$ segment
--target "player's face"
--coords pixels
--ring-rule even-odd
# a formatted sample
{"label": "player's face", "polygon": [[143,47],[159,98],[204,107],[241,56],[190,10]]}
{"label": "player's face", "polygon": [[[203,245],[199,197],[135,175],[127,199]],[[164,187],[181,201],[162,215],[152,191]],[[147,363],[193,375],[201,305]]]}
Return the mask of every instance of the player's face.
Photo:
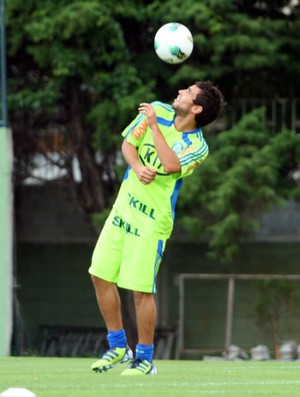
{"label": "player's face", "polygon": [[177,113],[178,114],[180,113],[185,114],[189,113],[194,105],[194,100],[201,90],[200,89],[197,85],[193,85],[186,88],[188,89],[183,89],[178,91],[178,95],[173,102],[172,106]]}

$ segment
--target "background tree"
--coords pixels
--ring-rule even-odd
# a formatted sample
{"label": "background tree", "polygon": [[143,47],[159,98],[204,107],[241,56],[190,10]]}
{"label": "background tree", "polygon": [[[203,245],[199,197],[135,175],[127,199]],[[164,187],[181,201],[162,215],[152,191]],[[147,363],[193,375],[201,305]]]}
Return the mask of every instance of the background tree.
{"label": "background tree", "polygon": [[[54,161],[50,155],[55,152],[60,155],[55,163],[67,171],[69,180],[81,206],[85,212],[101,211],[108,205],[117,183],[114,167],[120,131],[141,96],[151,99],[151,81],[143,85],[136,70],[130,62],[130,56],[120,21],[126,11],[129,20],[135,8],[130,2],[120,2],[116,6],[107,1],[47,1],[42,3],[37,1],[22,2],[16,0],[8,3],[9,38],[10,44],[9,73],[10,94],[9,98],[11,121],[14,133],[15,155],[18,160],[15,170],[16,181],[27,176],[33,166],[34,153],[41,152],[50,160]],[[81,183],[76,183],[74,172],[74,159],[79,163]]]}
{"label": "background tree", "polygon": [[257,323],[266,334],[272,338],[274,345],[275,358],[280,360],[280,346],[284,340],[281,329],[285,314],[292,309],[296,302],[295,295],[295,287],[291,282],[276,280],[263,280],[255,283],[257,290],[258,288],[259,295],[255,303],[255,309],[257,316]]}
{"label": "background tree", "polygon": [[[109,0],[38,0],[10,0],[7,5],[8,43],[9,108],[15,148],[15,178],[16,186],[36,168],[36,154],[41,154],[66,172],[66,178],[81,209],[88,215],[101,212],[109,206],[119,184],[118,165],[118,151],[121,143],[120,132],[134,116],[139,102],[156,99],[172,101],[178,89],[196,80],[213,79],[221,88],[231,109],[234,104],[233,99],[244,97],[268,98],[286,96],[293,97],[300,96],[299,35],[299,7],[291,1],[262,1],[208,0],[204,2],[169,0],[164,1],[124,0],[114,3]],[[202,212],[196,227],[190,217],[183,220],[186,226],[210,235],[211,249],[223,258],[232,258],[237,251],[239,240],[255,228],[255,215],[279,201],[283,191],[286,198],[294,188],[296,181],[290,177],[299,165],[298,138],[287,131],[273,138],[263,124],[259,113],[255,112],[225,133],[210,136],[211,155],[199,172],[193,190],[185,193],[180,207],[195,216],[193,203],[198,202]],[[181,65],[167,65],[158,59],[153,48],[153,41],[156,30],[163,24],[172,20],[186,24],[193,33],[195,48],[188,62]],[[79,179],[74,170],[77,163],[80,171]]]}
{"label": "background tree", "polygon": [[245,239],[253,235],[259,225],[257,218],[263,211],[292,197],[299,200],[300,196],[299,178],[295,172],[299,168],[300,154],[300,141],[298,136],[286,130],[273,136],[263,123],[263,109],[257,109],[248,114],[230,129],[211,138],[210,142],[211,153],[206,161],[206,165],[195,170],[194,183],[187,188],[183,184],[183,191],[180,197],[179,206],[179,215],[181,224],[196,238],[204,235],[208,236],[211,255],[225,261],[232,260],[239,252],[239,244]]}

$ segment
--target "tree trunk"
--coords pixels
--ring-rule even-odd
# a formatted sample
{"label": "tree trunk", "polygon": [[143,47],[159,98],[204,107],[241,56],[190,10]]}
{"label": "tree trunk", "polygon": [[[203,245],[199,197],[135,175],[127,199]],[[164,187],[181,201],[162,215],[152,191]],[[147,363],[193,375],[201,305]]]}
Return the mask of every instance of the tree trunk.
{"label": "tree trunk", "polygon": [[79,203],[86,213],[99,212],[105,208],[107,203],[106,201],[105,186],[103,179],[103,171],[101,166],[96,161],[96,154],[90,143],[90,132],[84,129],[81,102],[80,81],[72,80],[70,84],[69,91],[70,100],[69,104],[70,108],[70,131],[71,137],[74,147],[74,154],[77,158],[81,174],[81,181],[79,185],[77,183],[76,193]]}

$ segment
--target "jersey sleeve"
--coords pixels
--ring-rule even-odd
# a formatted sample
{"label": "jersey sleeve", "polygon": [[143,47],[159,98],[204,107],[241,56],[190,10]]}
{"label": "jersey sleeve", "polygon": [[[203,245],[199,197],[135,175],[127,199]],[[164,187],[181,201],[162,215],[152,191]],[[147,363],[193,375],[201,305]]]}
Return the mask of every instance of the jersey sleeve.
{"label": "jersey sleeve", "polygon": [[208,155],[209,151],[208,145],[205,140],[202,140],[201,144],[196,146],[193,145],[180,152],[177,154],[181,167],[180,177],[185,177],[191,175],[196,167],[204,161]]}
{"label": "jersey sleeve", "polygon": [[148,123],[145,115],[140,114],[136,116],[136,117],[123,131],[121,135],[130,143],[134,146],[138,147],[146,130],[148,126]]}
{"label": "jersey sleeve", "polygon": [[[138,147],[143,138],[144,134],[148,128],[148,124],[146,116],[139,113],[134,120],[126,127],[122,133],[122,136],[130,143],[134,146]],[[170,112],[169,106],[164,104],[159,101],[155,101],[150,104],[154,107],[158,119],[166,107]]]}

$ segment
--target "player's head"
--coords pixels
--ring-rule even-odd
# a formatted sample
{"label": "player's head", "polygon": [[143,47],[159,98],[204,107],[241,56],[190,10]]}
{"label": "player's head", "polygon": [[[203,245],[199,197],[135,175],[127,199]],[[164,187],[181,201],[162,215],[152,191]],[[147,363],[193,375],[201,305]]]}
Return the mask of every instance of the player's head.
{"label": "player's head", "polygon": [[212,82],[208,81],[198,82],[195,83],[200,90],[195,99],[193,100],[194,104],[202,106],[202,112],[197,114],[195,117],[197,127],[202,127],[212,122],[223,112],[225,104],[224,98],[221,92]]}

